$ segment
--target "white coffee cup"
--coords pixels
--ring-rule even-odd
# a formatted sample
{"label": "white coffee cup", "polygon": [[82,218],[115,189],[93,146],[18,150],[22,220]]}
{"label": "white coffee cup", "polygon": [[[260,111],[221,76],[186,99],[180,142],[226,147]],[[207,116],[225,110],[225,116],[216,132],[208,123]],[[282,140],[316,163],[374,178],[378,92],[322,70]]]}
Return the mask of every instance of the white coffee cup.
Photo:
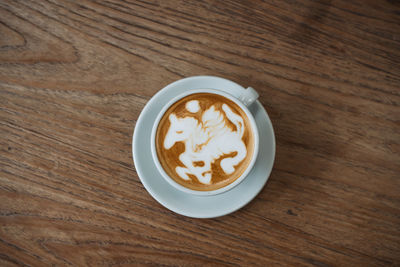
{"label": "white coffee cup", "polygon": [[[259,95],[253,88],[249,87],[244,90],[238,98],[233,96],[230,94],[218,89],[196,89],[190,90],[178,95],[168,102],[160,111],[153,125],[151,136],[151,151],[154,162],[158,170],[164,179],[171,185],[177,189],[187,193],[203,196],[216,195],[228,191],[236,186],[246,178],[256,162],[259,146],[259,135],[257,126],[254,117],[251,113],[248,108],[252,103],[256,101]],[[159,123],[165,113],[174,103],[187,96],[196,93],[208,93],[220,95],[225,97],[237,104],[245,113],[247,116],[251,126],[254,139],[254,148],[252,158],[249,164],[240,177],[239,177],[233,182],[219,189],[207,191],[201,191],[190,189],[174,181],[165,171],[158,158],[156,146],[156,136]]]}

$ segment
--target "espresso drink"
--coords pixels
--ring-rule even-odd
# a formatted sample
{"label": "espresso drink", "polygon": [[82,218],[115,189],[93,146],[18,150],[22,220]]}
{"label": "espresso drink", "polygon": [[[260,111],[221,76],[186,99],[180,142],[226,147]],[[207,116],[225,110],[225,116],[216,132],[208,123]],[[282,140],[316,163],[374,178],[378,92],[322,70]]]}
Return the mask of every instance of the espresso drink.
{"label": "espresso drink", "polygon": [[252,160],[254,149],[254,138],[250,122],[244,111],[234,102],[223,96],[210,93],[195,93],[179,100],[166,111],[159,123],[156,136],[156,147],[158,158],[164,170],[173,180],[187,188],[200,191],[207,191],[219,189],[233,182],[242,175]]}

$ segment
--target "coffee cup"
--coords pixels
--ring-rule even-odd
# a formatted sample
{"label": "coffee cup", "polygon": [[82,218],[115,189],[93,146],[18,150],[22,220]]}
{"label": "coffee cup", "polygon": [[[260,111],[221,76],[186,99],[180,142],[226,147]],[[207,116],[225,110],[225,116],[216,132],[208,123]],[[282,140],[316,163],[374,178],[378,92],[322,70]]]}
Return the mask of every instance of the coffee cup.
{"label": "coffee cup", "polygon": [[252,169],[257,159],[259,143],[259,135],[255,120],[248,108],[258,97],[258,93],[250,87],[243,91],[241,95],[237,97],[218,89],[197,89],[189,90],[176,96],[162,108],[153,125],[151,136],[151,151],[154,162],[162,177],[173,187],[186,193],[203,196],[216,195],[227,191],[235,187],[246,178]]}

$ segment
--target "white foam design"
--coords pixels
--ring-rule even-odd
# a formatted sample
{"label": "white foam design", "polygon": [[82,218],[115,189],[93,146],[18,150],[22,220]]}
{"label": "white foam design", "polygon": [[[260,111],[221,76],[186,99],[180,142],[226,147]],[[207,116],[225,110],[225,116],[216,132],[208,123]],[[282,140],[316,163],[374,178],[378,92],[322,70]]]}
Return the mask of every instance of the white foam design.
{"label": "white foam design", "polygon": [[188,111],[192,113],[196,113],[200,110],[199,101],[197,100],[190,100],[192,101],[188,101],[185,106]]}
{"label": "white foam design", "polygon": [[[221,168],[227,174],[232,174],[235,170],[235,166],[241,162],[246,156],[247,150],[242,138],[244,132],[244,128],[243,118],[232,111],[228,105],[223,104],[222,108],[223,112],[217,111],[213,105],[202,114],[201,121],[189,116],[180,118],[173,113],[169,115],[170,126],[164,140],[164,148],[169,149],[177,142],[183,142],[185,146],[185,151],[179,155],[179,159],[185,167],[176,167],[177,174],[183,179],[190,180],[189,175],[194,175],[202,184],[210,184],[212,176],[211,165],[213,163],[223,155],[237,152],[236,156],[224,158],[220,163]],[[236,126],[235,132],[225,123],[224,116]],[[189,104],[191,101],[184,106],[189,110],[196,104]],[[196,99],[197,105],[200,103]]]}

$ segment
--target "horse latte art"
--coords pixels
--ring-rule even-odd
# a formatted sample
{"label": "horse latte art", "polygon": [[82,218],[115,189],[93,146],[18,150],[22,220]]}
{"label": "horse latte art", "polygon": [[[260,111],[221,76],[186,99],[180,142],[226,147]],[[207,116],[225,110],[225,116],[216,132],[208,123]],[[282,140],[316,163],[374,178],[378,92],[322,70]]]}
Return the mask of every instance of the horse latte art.
{"label": "horse latte art", "polygon": [[169,176],[178,183],[193,190],[206,191],[219,189],[233,182],[242,175],[251,161],[254,150],[254,138],[249,120],[245,112],[234,102],[223,96],[210,93],[196,93],[178,100],[166,111],[158,126],[156,136],[156,145],[157,155],[162,167]]}

